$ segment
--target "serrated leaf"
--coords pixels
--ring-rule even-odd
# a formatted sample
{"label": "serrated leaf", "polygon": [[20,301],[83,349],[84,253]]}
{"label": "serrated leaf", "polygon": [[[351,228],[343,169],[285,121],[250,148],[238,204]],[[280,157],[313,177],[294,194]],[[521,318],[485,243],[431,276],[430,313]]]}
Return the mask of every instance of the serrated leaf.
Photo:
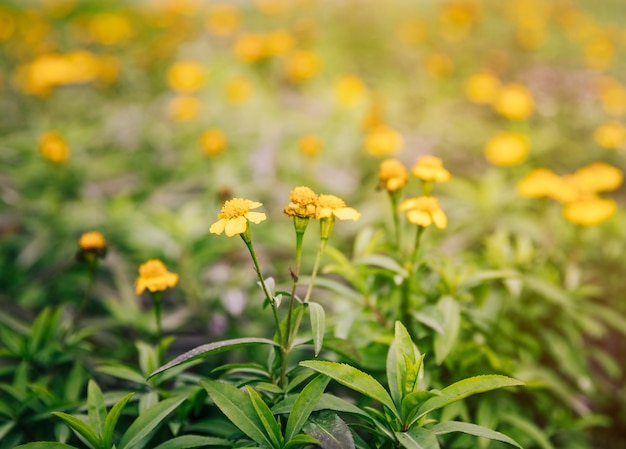
{"label": "serrated leaf", "polygon": [[313,336],[314,350],[314,355],[317,356],[321,350],[325,333],[326,318],[324,309],[320,304],[313,302],[308,302],[308,307],[311,327]]}
{"label": "serrated leaf", "polygon": [[319,375],[307,384],[297,397],[292,408],[287,421],[285,433],[285,439],[288,441],[292,440],[300,431],[314,409],[323,392],[330,381],[329,377]]}
{"label": "serrated leaf", "polygon": [[339,416],[332,412],[322,412],[319,416],[310,419],[304,427],[305,433],[313,437],[319,441],[319,446],[323,449],[355,449],[354,441],[350,430],[343,420]]}
{"label": "serrated leaf", "polygon": [[250,345],[265,344],[273,346],[279,346],[277,343],[271,340],[263,338],[253,338],[240,338],[216,342],[203,345],[195,348],[177,357],[159,368],[148,376],[148,379],[175,366],[210,355],[220,353],[229,350]]}
{"label": "serrated leaf", "polygon": [[139,415],[135,421],[131,424],[122,437],[117,449],[130,449],[138,445],[151,434],[164,419],[184,401],[186,400],[186,396],[183,396],[166,399],[158,403]]}
{"label": "serrated leaf", "polygon": [[440,447],[435,434],[428,429],[422,428],[415,428],[405,432],[395,432],[395,435],[401,446],[407,449],[439,449]]}
{"label": "serrated leaf", "polygon": [[470,423],[455,421],[448,421],[439,423],[427,428],[437,435],[441,435],[453,432],[460,432],[479,437],[482,437],[507,443],[522,449],[524,448],[515,441],[506,435],[483,426]]}
{"label": "serrated leaf", "polygon": [[330,377],[343,385],[356,391],[382,404],[395,414],[399,418],[398,413],[391,397],[381,384],[368,374],[349,365],[335,362],[325,361],[310,360],[300,362],[300,365],[307,367]]}
{"label": "serrated leaf", "polygon": [[63,412],[52,412],[52,414],[58,417],[67,423],[71,427],[73,431],[82,436],[88,443],[92,449],[99,449],[101,446],[101,441],[100,439],[89,426],[88,424],[81,419]]}
{"label": "serrated leaf", "polygon": [[154,449],[190,449],[207,446],[232,446],[234,442],[226,439],[215,437],[196,435],[184,435],[182,436],[175,437],[155,447]]}
{"label": "serrated leaf", "polygon": [[390,345],[386,360],[386,370],[391,396],[397,409],[399,409],[405,392],[405,388],[407,384],[407,364],[412,365],[419,356],[419,352],[415,346],[402,322],[396,321],[395,326],[394,339]]}
{"label": "serrated leaf", "polygon": [[135,393],[129,393],[117,402],[111,409],[107,415],[105,421],[104,426],[103,439],[104,447],[108,448],[112,447],[112,439],[114,431],[120,416],[123,409],[134,394]]}
{"label": "serrated leaf", "polygon": [[415,414],[420,404],[429,399],[438,395],[430,391],[415,391],[408,394],[403,398],[401,406],[402,416],[403,420],[401,421],[405,424],[412,422]]}
{"label": "serrated leaf", "polygon": [[273,415],[269,408],[258,393],[254,389],[247,385],[246,388],[250,401],[256,412],[257,416],[262,424],[266,434],[272,442],[272,447],[276,449],[281,448],[283,439],[280,428],[276,419]]}

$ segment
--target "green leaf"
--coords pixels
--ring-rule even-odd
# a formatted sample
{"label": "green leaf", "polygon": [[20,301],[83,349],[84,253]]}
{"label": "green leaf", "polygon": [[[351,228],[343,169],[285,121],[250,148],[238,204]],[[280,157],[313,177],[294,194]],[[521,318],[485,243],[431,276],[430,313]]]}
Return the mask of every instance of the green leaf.
{"label": "green leaf", "polygon": [[251,403],[257,415],[265,430],[265,434],[268,436],[272,443],[272,447],[279,449],[282,445],[283,440],[280,428],[276,419],[265,402],[264,402],[259,393],[249,386],[245,386]]}
{"label": "green leaf", "polygon": [[404,396],[402,400],[401,407],[403,422],[405,424],[412,422],[416,411],[421,403],[433,397],[437,396],[437,394],[433,392],[429,391],[415,391]]}
{"label": "green leaf", "polygon": [[461,319],[460,308],[458,302],[451,297],[447,296],[441,299],[436,307],[442,312],[444,319],[444,331],[442,334],[436,333],[434,339],[434,346],[436,364],[441,365],[453,347],[456,343],[459,334]]}
{"label": "green leaf", "polygon": [[300,365],[307,367],[330,377],[343,385],[356,391],[384,405],[399,418],[398,413],[391,397],[381,384],[368,374],[357,369],[349,365],[335,362],[310,360],[300,362]]}
{"label": "green leaf", "polygon": [[432,411],[443,407],[449,404],[474,394],[505,387],[525,385],[521,381],[508,377],[500,375],[482,375],[464,379],[449,386],[441,390],[440,395],[432,398],[423,403],[418,410],[416,420]]}
{"label": "green leaf", "polygon": [[111,409],[107,415],[105,420],[103,436],[104,447],[108,448],[112,447],[112,439],[114,431],[120,416],[123,409],[134,394],[135,393],[129,393],[117,402]]}
{"label": "green leaf", "polygon": [[275,346],[279,346],[277,343],[271,340],[263,338],[253,338],[242,338],[227,340],[206,344],[195,348],[177,357],[168,363],[162,366],[148,376],[148,379],[175,366],[210,355],[237,348],[251,345],[264,344]]}
{"label": "green leaf", "polygon": [[96,382],[91,379],[88,383],[88,396],[87,400],[89,423],[94,431],[101,439],[104,433],[104,426],[107,412],[102,392]]}
{"label": "green leaf", "polygon": [[550,441],[548,436],[538,427],[533,423],[519,416],[511,414],[502,415],[502,420],[508,422],[516,427],[524,433],[528,437],[535,441],[541,449],[555,449],[555,448]]}
{"label": "green leaf", "polygon": [[321,350],[325,332],[325,328],[326,320],[324,308],[320,304],[313,302],[308,302],[308,307],[311,327],[313,336],[314,348],[314,353],[316,357]]}
{"label": "green leaf", "polygon": [[515,441],[506,435],[483,426],[470,423],[455,421],[447,421],[430,426],[429,429],[437,435],[441,435],[453,432],[462,432],[467,434],[499,441],[507,443],[522,449],[524,448]]}
{"label": "green leaf", "polygon": [[13,447],[15,449],[79,449],[74,446],[69,445],[61,443],[53,442],[35,442]]}
{"label": "green leaf", "polygon": [[101,446],[101,440],[94,432],[89,426],[89,425],[82,420],[74,416],[67,414],[63,412],[52,412],[52,414],[58,417],[67,423],[72,429],[74,431],[85,439],[91,447],[93,449],[99,449]]}
{"label": "green leaf", "polygon": [[417,372],[413,373],[413,367],[419,357],[419,352],[413,342],[407,330],[401,322],[396,321],[395,326],[395,336],[389,348],[386,361],[386,368],[390,392],[397,409],[399,409],[404,395],[409,392],[413,391],[413,387],[409,388],[407,392],[408,372],[411,371],[410,376],[414,382],[417,378]]}
{"label": "green leaf", "polygon": [[273,448],[272,443],[268,438],[264,431],[263,427],[255,410],[246,394],[234,386],[225,383],[209,380],[201,380],[200,382],[207,392],[214,403],[230,420],[235,425],[246,435],[259,444],[267,448]]}
{"label": "green leaf", "polygon": [[138,418],[131,424],[122,437],[117,449],[130,449],[140,444],[143,440],[149,436],[154,429],[174,410],[184,401],[186,400],[186,396],[181,396],[167,399],[156,404],[138,416]]}
{"label": "green leaf", "polygon": [[46,334],[49,323],[51,313],[49,308],[45,308],[38,316],[31,327],[31,332],[30,337],[28,340],[27,350],[28,354],[33,355],[37,352],[45,334]]}
{"label": "green leaf", "polygon": [[320,445],[320,441],[311,436],[304,434],[298,434],[293,438],[286,443],[283,447],[283,449],[290,449],[294,447],[301,446],[308,446],[312,445],[316,446]]}
{"label": "green leaf", "polygon": [[134,370],[129,367],[120,365],[105,365],[96,368],[96,371],[121,379],[141,384],[145,384],[146,380],[144,376],[140,373]]}
{"label": "green leaf", "polygon": [[395,435],[402,447],[409,449],[439,449],[440,447],[435,434],[428,429],[422,428],[415,428],[405,432],[395,432]]}
{"label": "green leaf", "polygon": [[331,378],[324,376],[317,376],[303,389],[296,399],[287,421],[285,433],[285,439],[288,441],[292,440],[300,431],[314,409],[317,403]]}
{"label": "green leaf", "polygon": [[317,417],[310,419],[304,427],[305,433],[313,437],[319,441],[319,446],[324,449],[355,449],[354,441],[350,430],[343,420],[336,414],[332,412],[323,412]]}
{"label": "green leaf", "polygon": [[[332,410],[357,415],[363,418],[369,418],[368,414],[360,408],[354,405],[346,400],[330,394],[325,393],[321,395],[314,408],[313,411],[326,410]],[[291,413],[297,398],[293,395],[290,395],[273,407],[271,411],[275,414],[284,414]]]}
{"label": "green leaf", "polygon": [[390,257],[384,255],[376,254],[373,254],[365,256],[353,260],[353,264],[358,265],[369,265],[387,269],[395,274],[399,275],[404,278],[408,277],[408,273],[405,268],[400,265],[397,261]]}
{"label": "green leaf", "polygon": [[207,436],[193,435],[182,435],[184,436],[175,437],[155,447],[154,449],[189,449],[207,446],[232,446],[233,442],[229,440],[221,438]]}

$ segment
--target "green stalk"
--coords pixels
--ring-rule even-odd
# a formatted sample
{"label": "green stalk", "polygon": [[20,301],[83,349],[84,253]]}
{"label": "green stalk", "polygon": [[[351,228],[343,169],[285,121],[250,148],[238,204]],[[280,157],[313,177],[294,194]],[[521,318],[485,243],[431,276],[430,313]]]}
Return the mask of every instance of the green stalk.
{"label": "green stalk", "polygon": [[295,272],[291,272],[293,283],[290,298],[289,309],[287,319],[286,338],[285,347],[289,349],[295,337],[295,332],[293,335],[291,329],[293,310],[295,300],[295,296],[300,273],[302,250],[302,245],[304,232],[300,232],[296,231],[296,261]]}
{"label": "green stalk", "polygon": [[392,206],[392,215],[394,227],[394,232],[396,243],[396,247],[399,254],[401,247],[401,229],[399,220],[398,205],[398,191],[390,191],[389,193],[391,208]]}
{"label": "green stalk", "polygon": [[161,318],[162,307],[161,306],[161,301],[162,291],[156,291],[151,293],[152,299],[153,300],[155,316],[156,326],[156,342],[157,346],[158,362],[162,363],[163,359],[162,348],[161,344],[163,335],[162,329]]}
{"label": "green stalk", "polygon": [[407,276],[403,283],[401,309],[400,311],[401,315],[401,320],[410,332],[411,325],[410,302],[410,296],[412,281],[416,266],[416,261],[422,235],[425,229],[425,227],[417,225],[417,228],[414,246],[406,267],[407,271]]}

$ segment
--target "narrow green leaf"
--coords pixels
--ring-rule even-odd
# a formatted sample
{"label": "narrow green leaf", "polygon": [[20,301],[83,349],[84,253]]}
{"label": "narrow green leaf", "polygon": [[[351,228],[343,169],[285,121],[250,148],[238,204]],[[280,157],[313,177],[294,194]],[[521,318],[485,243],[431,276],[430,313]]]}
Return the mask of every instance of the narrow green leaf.
{"label": "narrow green leaf", "polygon": [[298,396],[289,415],[285,432],[285,439],[288,441],[292,440],[300,431],[314,409],[317,403],[329,382],[331,378],[320,375],[313,379],[301,392]]}
{"label": "narrow green leaf", "polygon": [[313,302],[309,302],[308,306],[310,321],[313,336],[314,348],[314,353],[316,357],[321,350],[324,338],[326,321],[325,312],[323,308],[320,304]]}
{"label": "narrow green leaf", "polygon": [[130,449],[141,443],[143,439],[148,437],[155,428],[174,410],[186,399],[186,395],[167,399],[158,403],[143,413],[139,415],[137,419],[131,424],[122,437],[117,449]]}
{"label": "narrow green leaf", "polygon": [[89,423],[94,431],[101,439],[104,433],[104,426],[107,412],[102,391],[94,380],[90,380],[88,383],[88,395],[87,400]]}
{"label": "narrow green leaf", "polygon": [[35,442],[17,446],[15,446],[14,449],[79,449],[74,446],[68,445],[63,443],[51,442]]}
{"label": "narrow green leaf", "polygon": [[403,421],[401,422],[405,425],[412,422],[416,412],[421,403],[433,397],[437,396],[437,394],[433,392],[429,391],[415,391],[408,394],[403,397],[401,407]]}
{"label": "narrow green leaf", "polygon": [[96,371],[121,379],[141,384],[145,384],[146,380],[144,376],[139,372],[134,370],[129,367],[120,365],[104,365],[96,368]]}
{"label": "narrow green leaf", "polygon": [[524,448],[515,441],[506,435],[483,426],[470,423],[455,421],[448,421],[439,423],[429,427],[428,428],[437,435],[441,435],[453,432],[461,432],[479,437],[482,437],[507,443],[522,449]]}
{"label": "narrow green leaf", "polygon": [[207,446],[223,446],[227,447],[233,445],[233,441],[221,438],[197,435],[185,435],[181,436],[175,437],[155,447],[154,449],[190,449]]}
{"label": "narrow green leaf", "polygon": [[[332,410],[357,415],[363,418],[369,418],[368,414],[360,408],[354,405],[346,400],[330,394],[325,393],[321,395],[314,408],[313,411],[326,410]],[[274,414],[286,414],[291,412],[297,399],[295,395],[290,395],[271,409]]]}
{"label": "narrow green leaf", "polygon": [[434,349],[436,364],[441,365],[456,343],[460,331],[461,315],[460,308],[458,302],[451,297],[447,296],[441,299],[436,307],[442,312],[444,319],[444,331],[442,334],[436,333],[434,339]]}
{"label": "narrow green leaf", "polygon": [[159,368],[148,376],[148,379],[175,366],[214,354],[241,347],[252,345],[265,344],[275,346],[279,346],[277,343],[271,340],[263,338],[240,338],[236,339],[227,340],[206,344],[195,348],[177,357]]}
{"label": "narrow green leaf", "polygon": [[554,445],[551,443],[548,435],[533,423],[519,416],[511,414],[502,415],[502,420],[507,422],[513,425],[523,432],[525,435],[534,440],[541,449],[555,449]]}
{"label": "narrow green leaf", "polygon": [[259,419],[255,410],[246,394],[234,386],[225,383],[209,380],[201,380],[200,382],[207,392],[214,403],[230,420],[235,425],[246,435],[259,444],[267,448],[273,448],[272,443],[268,438],[264,431],[263,426]]}
{"label": "narrow green leaf", "polygon": [[308,446],[312,445],[315,446],[319,446],[320,444],[319,440],[311,436],[304,434],[298,434],[284,445],[282,449],[290,449],[299,446]]}
{"label": "narrow green leaf", "polygon": [[335,362],[325,361],[310,360],[300,362],[300,365],[307,367],[330,377],[343,385],[356,391],[372,399],[381,403],[394,413],[396,417],[400,418],[399,413],[395,406],[391,397],[381,384],[368,374],[357,369],[349,365]]}
{"label": "narrow green leaf", "polygon": [[31,327],[30,335],[28,339],[28,343],[27,348],[28,354],[33,355],[37,352],[49,325],[49,322],[51,313],[49,308],[45,308],[37,317],[33,323]]}
{"label": "narrow green leaf", "polygon": [[432,411],[443,407],[449,404],[474,394],[488,391],[504,387],[524,385],[524,383],[512,378],[500,375],[482,375],[464,379],[449,386],[441,390],[440,395],[432,398],[423,403],[418,410],[416,420]]}
{"label": "narrow green leaf", "polygon": [[94,432],[89,426],[89,425],[82,420],[76,417],[63,412],[53,412],[51,413],[66,422],[75,432],[83,437],[93,449],[99,449],[101,446],[101,440]]}
{"label": "narrow green leaf", "polygon": [[319,446],[323,449],[355,449],[355,446],[351,431],[346,424],[336,413],[330,412],[323,412],[318,416],[309,420],[304,427],[304,432],[313,437],[319,441]]}
{"label": "narrow green leaf", "polygon": [[399,275],[404,278],[408,277],[408,273],[405,268],[400,265],[397,261],[390,257],[384,255],[376,254],[373,254],[365,256],[353,260],[353,264],[358,265],[369,265],[387,269],[395,274]]}
{"label": "narrow green leaf", "polygon": [[245,386],[251,403],[255,410],[257,415],[265,430],[265,434],[268,436],[272,443],[272,447],[279,449],[282,445],[283,440],[280,428],[276,419],[265,402],[264,402],[259,393],[249,386]]}
{"label": "narrow green leaf", "polygon": [[428,429],[422,428],[415,428],[405,432],[395,432],[395,435],[401,446],[407,449],[439,449],[440,447],[435,434]]}
{"label": "narrow green leaf", "polygon": [[112,447],[112,439],[114,431],[120,416],[123,409],[134,394],[135,393],[129,393],[117,402],[111,409],[107,415],[105,420],[103,436],[103,440],[105,449]]}
{"label": "narrow green leaf", "polygon": [[[413,367],[419,357],[419,352],[413,342],[408,332],[404,326],[400,321],[396,321],[395,326],[394,339],[389,348],[386,361],[386,368],[390,392],[397,409],[399,409],[404,395],[413,390],[413,388],[408,388],[409,378],[408,373]],[[411,377],[414,385],[417,378],[417,373],[411,373]],[[411,390],[406,392],[407,388]]]}

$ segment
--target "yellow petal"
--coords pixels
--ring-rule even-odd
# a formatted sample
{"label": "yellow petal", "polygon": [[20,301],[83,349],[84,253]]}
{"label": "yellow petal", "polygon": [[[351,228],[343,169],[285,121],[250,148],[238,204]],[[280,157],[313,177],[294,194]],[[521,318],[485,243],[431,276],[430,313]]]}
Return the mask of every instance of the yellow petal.
{"label": "yellow petal", "polygon": [[240,234],[246,231],[247,225],[247,219],[242,216],[227,221],[225,228],[226,236],[231,237],[237,234]]}
{"label": "yellow petal", "polygon": [[248,212],[245,216],[248,220],[256,224],[258,224],[263,221],[266,220],[266,215],[265,213],[257,212]]}
{"label": "yellow petal", "polygon": [[331,208],[325,207],[323,207],[318,209],[317,216],[316,218],[327,218],[332,216],[333,212]]}
{"label": "yellow petal", "polygon": [[410,209],[413,209],[419,203],[419,199],[417,198],[411,198],[404,200],[399,206],[399,210],[402,211],[406,211]]}
{"label": "yellow petal", "polygon": [[145,290],[146,286],[143,279],[141,278],[137,278],[135,282],[136,290],[136,294],[139,295]]}
{"label": "yellow petal", "polygon": [[255,209],[262,206],[262,204],[261,202],[257,202],[249,200],[248,199],[248,203],[249,209]]}
{"label": "yellow petal", "polygon": [[211,233],[219,235],[223,232],[228,221],[228,220],[223,218],[218,221],[212,224],[209,230],[210,232]]}
{"label": "yellow petal", "polygon": [[418,210],[412,210],[407,213],[407,217],[410,222],[417,225],[425,227],[429,226],[432,222],[432,218],[428,213]]}
{"label": "yellow petal", "polygon": [[435,225],[438,229],[445,229],[447,226],[447,217],[443,211],[441,210],[437,210],[433,212],[432,213],[432,219]]}
{"label": "yellow petal", "polygon": [[612,217],[616,211],[617,206],[614,200],[601,198],[595,198],[571,203],[564,206],[563,210],[563,214],[566,219],[571,222],[583,226],[591,226],[602,223]]}
{"label": "yellow petal", "polygon": [[347,208],[343,208],[337,209],[333,212],[335,216],[336,217],[341,220],[351,220],[355,221],[359,219],[361,214],[353,208],[345,207]]}

